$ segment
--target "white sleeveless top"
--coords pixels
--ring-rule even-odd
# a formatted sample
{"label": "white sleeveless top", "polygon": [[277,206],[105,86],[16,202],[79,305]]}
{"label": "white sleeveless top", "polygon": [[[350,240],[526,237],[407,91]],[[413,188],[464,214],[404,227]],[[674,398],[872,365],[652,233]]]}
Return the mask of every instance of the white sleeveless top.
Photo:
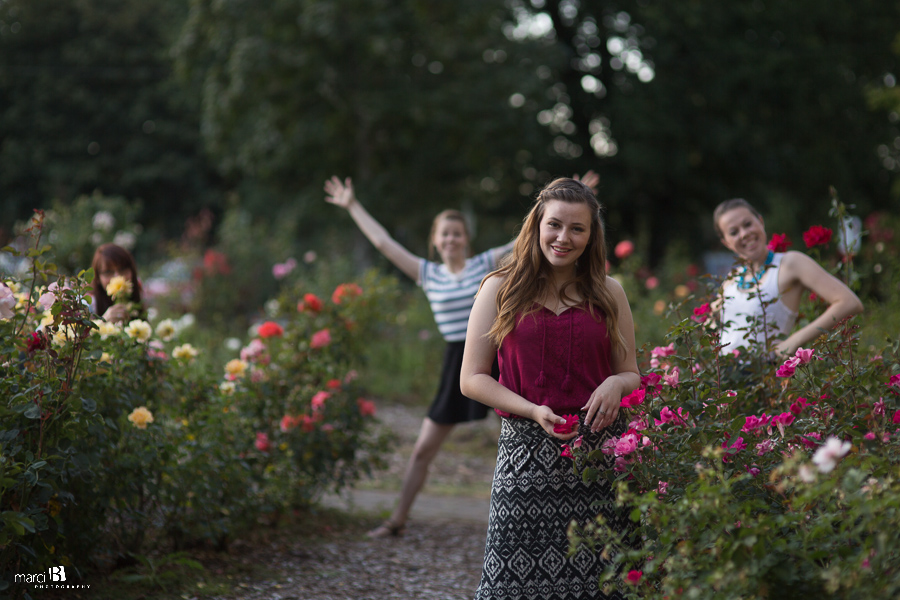
{"label": "white sleeveless top", "polygon": [[722,354],[729,353],[740,347],[749,347],[757,344],[761,349],[766,342],[766,329],[770,343],[776,337],[790,334],[796,322],[798,314],[787,307],[779,295],[778,286],[779,267],[785,253],[775,253],[772,263],[766,267],[765,277],[759,286],[746,290],[739,289],[736,280],[731,280],[723,286],[723,295],[722,322],[725,323],[721,336]]}

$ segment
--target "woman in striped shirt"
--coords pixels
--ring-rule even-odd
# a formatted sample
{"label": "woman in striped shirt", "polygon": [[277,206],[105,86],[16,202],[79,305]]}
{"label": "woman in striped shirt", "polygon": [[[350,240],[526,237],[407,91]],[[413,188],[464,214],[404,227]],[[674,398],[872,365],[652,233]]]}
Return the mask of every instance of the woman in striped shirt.
{"label": "woman in striped shirt", "polygon": [[439,388],[422,426],[405,474],[399,501],[391,516],[385,523],[368,533],[369,537],[377,538],[401,534],[416,496],[426,480],[429,466],[447,436],[456,424],[486,418],[487,407],[462,395],[460,388],[460,370],[469,315],[481,281],[487,274],[495,269],[500,258],[511,249],[509,244],[469,257],[470,236],[463,213],[447,209],[435,217],[429,239],[429,247],[436,249],[441,259],[440,264],[417,256],[393,239],[384,227],[373,218],[356,199],[351,180],[333,177],[325,183],[326,201],[346,209],[359,228],[377,249],[399,269],[422,287],[431,305],[439,330],[447,343]]}

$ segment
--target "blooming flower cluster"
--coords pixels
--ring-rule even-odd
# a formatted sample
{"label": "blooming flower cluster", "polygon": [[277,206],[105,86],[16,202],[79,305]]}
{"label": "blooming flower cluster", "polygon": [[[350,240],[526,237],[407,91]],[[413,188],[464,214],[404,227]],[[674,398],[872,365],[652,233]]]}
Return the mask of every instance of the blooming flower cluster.
{"label": "blooming flower cluster", "polygon": [[771,240],[768,242],[767,247],[774,252],[786,252],[789,247],[792,246],[792,242],[786,234],[773,233]]}
{"label": "blooming flower cluster", "polygon": [[138,319],[134,319],[124,329],[124,331],[127,336],[140,342],[146,342],[150,340],[153,331],[151,325],[145,321]]}
{"label": "blooming flower cluster", "polygon": [[7,285],[0,281],[0,319],[11,319],[15,314],[15,309],[17,304],[17,300],[12,290]]}
{"label": "blooming flower cluster", "polygon": [[332,295],[332,303],[339,305],[352,298],[360,296],[362,293],[361,287],[355,283],[342,283],[337,286]]}
{"label": "blooming flower cluster", "polygon": [[146,429],[148,424],[154,422],[154,418],[152,414],[144,405],[133,410],[128,417],[128,420],[133,423],[134,426],[140,429]]}
{"label": "blooming flower cluster", "polygon": [[133,293],[133,286],[131,281],[121,276],[114,276],[106,286],[106,291],[110,298],[115,302],[126,300]]}
{"label": "blooming flower cluster", "polygon": [[289,258],[283,263],[276,263],[272,268],[272,274],[275,279],[282,279],[292,272],[298,264],[294,258]]}
{"label": "blooming flower cluster", "polygon": [[802,234],[802,237],[808,249],[820,245],[824,245],[829,243],[832,237],[832,230],[828,228],[818,225],[814,225]]}
{"label": "blooming flower cluster", "polygon": [[792,377],[795,373],[797,367],[801,365],[807,364],[810,362],[815,351],[814,349],[807,349],[799,348],[793,357],[789,358],[777,369],[776,374],[778,377],[787,378]]}

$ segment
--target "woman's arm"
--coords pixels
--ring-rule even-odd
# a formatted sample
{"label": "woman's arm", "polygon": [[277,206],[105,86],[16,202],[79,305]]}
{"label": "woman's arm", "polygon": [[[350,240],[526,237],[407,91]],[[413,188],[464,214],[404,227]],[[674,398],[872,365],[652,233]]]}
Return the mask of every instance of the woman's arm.
{"label": "woman's arm", "polygon": [[487,336],[497,315],[496,296],[503,279],[499,276],[492,276],[485,281],[477,296],[469,319],[464,354],[461,371],[461,390],[464,395],[489,406],[536,421],[548,434],[563,440],[572,439],[578,433],[560,434],[552,432],[555,425],[565,423],[565,419],[554,414],[552,410],[545,406],[538,406],[503,386],[491,376],[492,365],[498,349]]}
{"label": "woman's arm", "polygon": [[785,279],[779,281],[779,286],[783,284],[787,287],[798,284],[814,293],[829,305],[825,311],[812,321],[776,345],[775,352],[782,355],[793,355],[797,349],[811,342],[824,333],[833,329],[843,320],[864,310],[863,304],[852,290],[828,272],[812,258],[800,252],[787,252],[782,262]]}
{"label": "woman's arm", "polygon": [[423,259],[415,255],[393,239],[384,227],[368,213],[355,197],[351,179],[347,178],[344,182],[335,176],[325,182],[326,201],[346,209],[361,231],[380,252],[398,268],[413,280],[418,282],[420,265]]}
{"label": "woman's arm", "polygon": [[587,410],[585,425],[590,425],[594,432],[613,424],[618,416],[622,397],[638,388],[640,384],[640,373],[637,366],[633,317],[624,289],[615,279],[608,277],[607,283],[616,300],[619,331],[625,343],[625,353],[614,353],[611,359],[612,375],[604,380],[593,393],[582,410]]}

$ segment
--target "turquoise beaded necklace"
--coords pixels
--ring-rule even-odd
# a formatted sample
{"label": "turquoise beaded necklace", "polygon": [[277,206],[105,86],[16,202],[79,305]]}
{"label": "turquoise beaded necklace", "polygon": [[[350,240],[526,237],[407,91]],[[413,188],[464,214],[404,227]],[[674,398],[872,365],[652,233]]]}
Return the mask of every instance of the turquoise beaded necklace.
{"label": "turquoise beaded necklace", "polygon": [[774,252],[769,249],[764,265],[759,270],[758,272],[753,272],[749,282],[745,280],[745,278],[750,269],[748,265],[743,266],[739,274],[737,282],[737,287],[742,290],[749,290],[758,285],[767,267],[772,264],[774,257]]}

